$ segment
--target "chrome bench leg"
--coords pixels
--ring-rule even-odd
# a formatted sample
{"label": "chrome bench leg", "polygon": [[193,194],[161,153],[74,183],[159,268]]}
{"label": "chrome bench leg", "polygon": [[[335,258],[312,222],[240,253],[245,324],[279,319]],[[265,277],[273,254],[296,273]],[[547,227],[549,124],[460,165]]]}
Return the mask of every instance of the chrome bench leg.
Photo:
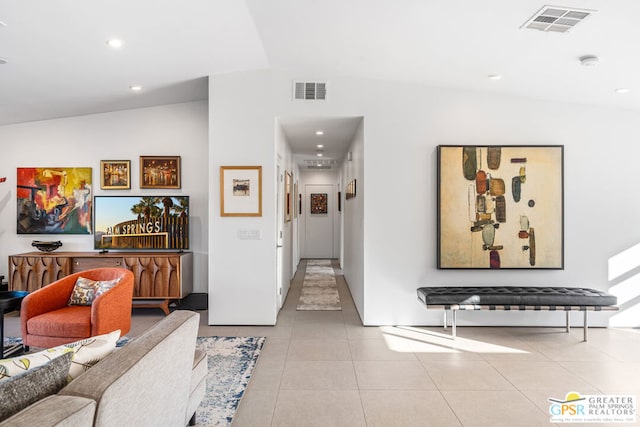
{"label": "chrome bench leg", "polygon": [[443,322],[444,328],[446,331],[447,327],[447,311],[445,308],[443,311]]}
{"label": "chrome bench leg", "polygon": [[566,311],[566,332],[569,333],[570,331],[570,311]]}
{"label": "chrome bench leg", "polygon": [[457,310],[452,310],[452,338],[456,339],[456,316]]}
{"label": "chrome bench leg", "polygon": [[588,311],[586,309],[584,312],[583,337],[583,341],[586,342],[587,342],[588,338],[588,314],[587,316]]}

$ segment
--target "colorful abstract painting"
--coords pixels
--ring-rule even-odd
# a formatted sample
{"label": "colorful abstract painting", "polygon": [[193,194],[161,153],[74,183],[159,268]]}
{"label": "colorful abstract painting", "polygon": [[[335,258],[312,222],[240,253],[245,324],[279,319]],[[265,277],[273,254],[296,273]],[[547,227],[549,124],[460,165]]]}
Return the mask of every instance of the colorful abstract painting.
{"label": "colorful abstract painting", "polygon": [[17,168],[17,234],[92,234],[91,220],[92,216],[92,168],[58,168]]}
{"label": "colorful abstract painting", "polygon": [[438,268],[505,269],[560,269],[564,268],[563,211],[563,146],[438,146]]}

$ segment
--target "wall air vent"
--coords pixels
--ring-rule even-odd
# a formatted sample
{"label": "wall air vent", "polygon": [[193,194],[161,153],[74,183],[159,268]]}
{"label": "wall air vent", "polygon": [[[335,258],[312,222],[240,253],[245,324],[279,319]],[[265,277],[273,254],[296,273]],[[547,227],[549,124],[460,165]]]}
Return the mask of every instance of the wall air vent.
{"label": "wall air vent", "polygon": [[580,9],[556,6],[551,6],[545,5],[520,27],[543,31],[559,32],[564,33],[573,29],[576,25],[596,12],[596,10]]}
{"label": "wall air vent", "polygon": [[294,100],[326,100],[327,90],[327,86],[326,82],[303,82],[295,81],[293,90],[294,92]]}

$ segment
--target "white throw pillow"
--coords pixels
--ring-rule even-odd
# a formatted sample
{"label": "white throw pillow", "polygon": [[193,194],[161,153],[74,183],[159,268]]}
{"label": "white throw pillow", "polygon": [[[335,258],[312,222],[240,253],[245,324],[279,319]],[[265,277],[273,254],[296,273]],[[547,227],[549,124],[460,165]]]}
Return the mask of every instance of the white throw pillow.
{"label": "white throw pillow", "polygon": [[74,353],[69,371],[68,380],[70,382],[82,373],[97,363],[113,351],[122,331],[117,330],[110,333],[89,338],[47,349],[36,353],[19,356],[9,359],[0,360],[0,381],[4,380],[26,371],[45,364],[51,360],[65,353],[70,352]]}

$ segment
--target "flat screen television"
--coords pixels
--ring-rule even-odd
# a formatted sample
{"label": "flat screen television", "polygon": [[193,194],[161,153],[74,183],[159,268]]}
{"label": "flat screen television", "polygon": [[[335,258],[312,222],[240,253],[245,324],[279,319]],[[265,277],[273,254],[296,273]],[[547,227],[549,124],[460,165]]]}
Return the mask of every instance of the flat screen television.
{"label": "flat screen television", "polygon": [[102,250],[183,250],[189,248],[189,196],[94,196],[93,202],[94,220],[94,248]]}

